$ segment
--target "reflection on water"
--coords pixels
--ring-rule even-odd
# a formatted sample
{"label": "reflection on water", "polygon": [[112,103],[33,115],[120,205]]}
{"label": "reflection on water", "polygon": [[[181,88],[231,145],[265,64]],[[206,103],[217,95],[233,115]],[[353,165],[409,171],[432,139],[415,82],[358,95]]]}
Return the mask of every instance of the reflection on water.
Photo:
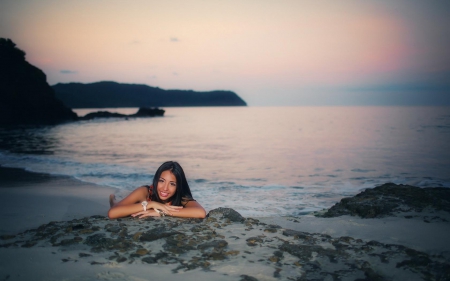
{"label": "reflection on water", "polygon": [[[161,163],[168,160],[174,160],[181,163],[198,200],[206,206],[229,206],[249,214],[292,214],[329,206],[344,196],[353,194],[364,188],[388,182],[411,184],[421,186],[450,186],[450,123],[449,108],[431,107],[286,107],[278,108],[230,107],[226,108],[167,108],[165,117],[136,119],[103,119],[84,121],[37,129],[2,131],[0,135],[0,164],[17,167],[25,167],[31,170],[72,176],[88,181],[123,188],[128,190],[151,181],[154,172]],[[125,113],[133,112],[137,109],[128,109]]]}
{"label": "reflection on water", "polygon": [[56,136],[52,133],[53,127],[49,127],[47,128],[43,128],[35,129],[37,128],[19,129],[8,129],[0,130],[0,150],[5,150],[9,151],[13,153],[28,154],[35,154],[39,155],[48,154],[53,154],[55,149],[58,145],[58,136]]}

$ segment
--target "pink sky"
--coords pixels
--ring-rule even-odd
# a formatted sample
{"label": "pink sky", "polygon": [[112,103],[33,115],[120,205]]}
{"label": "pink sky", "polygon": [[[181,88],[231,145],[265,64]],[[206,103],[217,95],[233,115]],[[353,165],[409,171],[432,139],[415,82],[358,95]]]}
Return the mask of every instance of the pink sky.
{"label": "pink sky", "polygon": [[340,95],[345,98],[345,89],[369,88],[373,90],[389,87],[412,89],[418,85],[427,89],[450,89],[447,79],[450,65],[450,5],[445,1],[378,1],[345,0],[341,1],[273,1],[269,0],[223,1],[186,0],[174,1],[141,1],[91,0],[71,1],[43,0],[28,1],[2,0],[0,4],[0,37],[10,38],[27,53],[27,60],[44,71],[50,84],[62,82],[91,82],[109,80],[126,83],[139,83],[169,89],[184,89],[203,90],[226,89],[233,90],[251,105],[285,105],[300,104],[315,95]]}

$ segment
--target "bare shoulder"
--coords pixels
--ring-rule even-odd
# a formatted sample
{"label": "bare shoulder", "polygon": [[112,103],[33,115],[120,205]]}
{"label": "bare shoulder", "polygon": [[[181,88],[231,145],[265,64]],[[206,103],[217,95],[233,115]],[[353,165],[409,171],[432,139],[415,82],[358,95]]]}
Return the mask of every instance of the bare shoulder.
{"label": "bare shoulder", "polygon": [[146,200],[148,192],[147,188],[144,186],[142,186],[137,188],[126,197],[116,204],[114,205],[116,206],[133,204],[141,201]]}
{"label": "bare shoulder", "polygon": [[147,198],[149,191],[149,190],[148,186],[142,186],[138,187],[135,191],[140,195],[145,197],[146,198]]}
{"label": "bare shoulder", "polygon": [[197,207],[203,208],[198,202],[194,200],[189,200],[191,201],[187,201],[184,205],[185,208],[190,208],[195,207],[199,208]]}
{"label": "bare shoulder", "polygon": [[135,190],[140,190],[142,192],[143,191],[148,192],[148,186],[141,186],[139,187]]}
{"label": "bare shoulder", "polygon": [[141,186],[137,188],[130,194],[141,195],[139,196],[144,196],[146,197],[148,193],[148,188],[145,186]]}

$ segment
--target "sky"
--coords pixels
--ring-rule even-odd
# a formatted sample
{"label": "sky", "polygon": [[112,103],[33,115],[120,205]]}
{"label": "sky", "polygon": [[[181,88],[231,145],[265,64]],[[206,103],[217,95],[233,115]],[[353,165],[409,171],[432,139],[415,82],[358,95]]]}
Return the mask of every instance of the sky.
{"label": "sky", "polygon": [[221,90],[233,90],[251,106],[334,105],[450,105],[450,1],[442,0],[328,0],[150,0],[0,0],[0,37],[9,38],[27,53],[26,59],[46,73],[48,82],[52,85],[57,83],[111,81],[148,85],[165,89],[190,89],[198,91]]}

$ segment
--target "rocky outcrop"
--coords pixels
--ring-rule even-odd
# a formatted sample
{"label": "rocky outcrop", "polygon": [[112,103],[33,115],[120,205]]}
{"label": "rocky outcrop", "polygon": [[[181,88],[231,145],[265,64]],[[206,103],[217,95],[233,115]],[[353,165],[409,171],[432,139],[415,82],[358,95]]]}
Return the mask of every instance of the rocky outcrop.
{"label": "rocky outcrop", "polygon": [[104,81],[87,84],[79,83],[60,83],[53,86],[57,97],[61,100],[68,106],[72,108],[110,108],[133,107],[165,107],[202,106],[246,106],[246,102],[239,97],[236,93],[229,91],[218,91],[200,92],[189,90],[165,90],[157,87],[153,87],[146,85],[117,83],[110,81]]}
{"label": "rocky outcrop", "polygon": [[66,121],[76,120],[77,116],[73,111],[56,98],[53,90],[46,80],[46,76],[42,71],[25,60],[25,52],[17,48],[15,44],[10,39],[0,38],[0,126],[30,124],[34,125],[49,124],[55,124]]}
{"label": "rocky outcrop", "polygon": [[100,118],[123,118],[144,117],[148,117],[163,116],[165,112],[165,110],[157,108],[140,108],[137,113],[129,115],[122,114],[118,113],[113,113],[106,111],[102,111],[94,112],[87,114],[85,116],[78,118],[81,120],[88,120]]}
{"label": "rocky outcrop", "polygon": [[[79,271],[86,269],[87,264],[103,269],[120,268],[119,264],[148,268],[151,264],[173,271],[165,277],[169,280],[181,280],[185,271],[198,270],[217,273],[211,280],[222,279],[224,271],[230,280],[241,280],[250,281],[271,279],[276,280],[450,280],[450,271],[448,261],[442,255],[432,255],[400,245],[386,244],[375,241],[365,241],[346,236],[334,237],[324,234],[303,232],[266,224],[254,218],[244,218],[234,210],[227,208],[219,208],[211,211],[206,219],[186,219],[170,217],[160,217],[140,219],[130,217],[114,220],[99,216],[90,217],[63,222],[52,222],[16,235],[0,235],[0,248],[16,249],[21,248],[51,248],[53,252],[62,254],[61,262],[68,263]],[[36,274],[37,279],[46,279],[45,272],[41,271]],[[4,269],[11,276],[18,273]]]}
{"label": "rocky outcrop", "polygon": [[229,220],[233,222],[242,222],[246,219],[243,217],[237,212],[234,209],[228,208],[219,207],[219,208],[212,210],[208,213],[208,217],[210,218],[225,219]]}
{"label": "rocky outcrop", "polygon": [[422,188],[406,185],[398,185],[391,183],[387,183],[372,189],[367,189],[360,193],[350,198],[344,198],[338,203],[333,206],[320,216],[325,217],[334,217],[346,215],[358,216],[362,218],[377,218],[396,215],[394,214],[411,212],[420,213],[426,208],[432,209],[436,211],[441,211],[450,212],[450,188],[439,187],[431,188]]}

